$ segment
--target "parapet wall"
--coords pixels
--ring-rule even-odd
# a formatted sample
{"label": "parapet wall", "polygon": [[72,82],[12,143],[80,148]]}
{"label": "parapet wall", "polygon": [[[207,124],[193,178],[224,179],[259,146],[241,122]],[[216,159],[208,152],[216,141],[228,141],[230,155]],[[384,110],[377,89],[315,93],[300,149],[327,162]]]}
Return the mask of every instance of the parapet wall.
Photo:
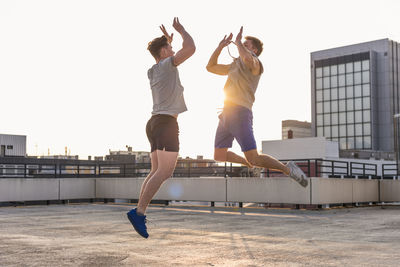
{"label": "parapet wall", "polygon": [[[291,204],[312,204],[317,205],[326,204],[372,202],[400,202],[400,180],[339,179],[333,178],[310,178],[308,187],[304,188],[289,178],[227,178],[205,177],[203,178],[169,178],[153,198],[159,200],[179,200],[194,201],[274,203]],[[61,179],[53,178],[6,178],[0,180],[0,202],[82,199],[104,198],[109,199],[138,199],[144,178],[65,178]]]}

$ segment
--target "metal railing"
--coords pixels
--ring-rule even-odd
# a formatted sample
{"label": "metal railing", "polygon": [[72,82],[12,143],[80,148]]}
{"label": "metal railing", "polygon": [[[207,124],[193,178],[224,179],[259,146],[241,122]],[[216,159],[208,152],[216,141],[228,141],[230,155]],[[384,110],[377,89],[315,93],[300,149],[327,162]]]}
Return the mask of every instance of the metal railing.
{"label": "metal railing", "polygon": [[[334,160],[316,159],[297,159],[293,161],[300,167],[307,176],[312,177],[344,178],[370,178],[375,179],[379,178],[377,169],[377,164],[366,163],[352,162]],[[283,176],[280,172],[267,170],[262,172],[266,177]],[[279,160],[284,163],[290,160]]]}
{"label": "metal railing", "polygon": [[382,175],[382,179],[394,179],[398,177],[398,173],[397,164],[382,164],[382,171],[381,169]]}
{"label": "metal railing", "polygon": [[[19,159],[14,162],[10,160],[5,161],[0,158],[0,179],[5,177],[46,178],[50,177],[61,178],[86,177],[146,177],[151,168],[151,163],[135,163],[103,161],[81,161],[77,160],[71,161],[27,160]],[[377,172],[377,164],[317,159],[295,159],[294,162],[310,177],[347,178],[393,178],[396,172],[396,164],[382,164],[382,176],[378,177]],[[254,176],[271,177],[284,176],[281,172],[264,169],[251,169],[244,166],[236,166],[230,163],[218,163],[214,161],[206,161],[186,160],[178,160],[173,177],[197,177],[206,176],[229,177],[250,177]],[[280,160],[284,163],[290,160]]]}

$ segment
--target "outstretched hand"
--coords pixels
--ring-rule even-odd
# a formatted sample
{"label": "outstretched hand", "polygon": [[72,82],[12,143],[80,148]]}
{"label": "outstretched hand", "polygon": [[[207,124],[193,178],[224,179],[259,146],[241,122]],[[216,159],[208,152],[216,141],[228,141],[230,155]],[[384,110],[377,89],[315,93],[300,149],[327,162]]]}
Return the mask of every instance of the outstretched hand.
{"label": "outstretched hand", "polygon": [[223,48],[229,45],[231,42],[233,36],[231,32],[227,38],[226,34],[223,39],[219,44],[219,47]]}
{"label": "outstretched hand", "polygon": [[235,44],[237,44],[237,45],[241,43],[242,36],[243,30],[243,26],[241,26],[239,33],[237,35],[235,40]]}
{"label": "outstretched hand", "polygon": [[168,43],[171,44],[173,39],[173,33],[170,34],[172,35],[169,35],[164,25],[161,25],[160,28],[164,35],[167,39]]}
{"label": "outstretched hand", "polygon": [[173,21],[173,26],[178,33],[183,34],[181,33],[185,30],[182,24],[180,23],[178,18],[176,16]]}

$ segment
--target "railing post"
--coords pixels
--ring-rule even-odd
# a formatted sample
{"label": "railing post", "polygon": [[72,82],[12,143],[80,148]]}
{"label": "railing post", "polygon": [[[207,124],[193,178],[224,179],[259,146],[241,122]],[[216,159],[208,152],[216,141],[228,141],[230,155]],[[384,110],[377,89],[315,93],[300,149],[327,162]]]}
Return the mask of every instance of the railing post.
{"label": "railing post", "polygon": [[27,170],[27,164],[24,164],[24,178],[26,178]]}
{"label": "railing post", "polygon": [[126,165],[124,162],[123,167],[123,177],[126,177]]}
{"label": "railing post", "polygon": [[332,159],[331,164],[331,175],[334,176],[334,162]]}
{"label": "railing post", "polygon": [[188,171],[188,176],[190,179],[191,175],[191,163],[189,160]]}
{"label": "railing post", "polygon": [[310,178],[311,174],[310,171],[311,173],[311,165],[310,167],[311,162],[309,158],[307,161],[308,166],[307,164],[307,176],[309,176]]}
{"label": "railing post", "polygon": [[54,170],[55,178],[57,178],[57,164],[54,165]]}
{"label": "railing post", "polygon": [[80,173],[80,166],[78,163],[77,168],[77,177],[79,177]]}
{"label": "railing post", "polygon": [[350,177],[354,176],[353,175],[353,170],[352,172],[353,166],[353,162],[350,162]]}
{"label": "railing post", "polygon": [[365,165],[367,164],[363,163],[363,177],[365,177]]}
{"label": "railing post", "polygon": [[224,165],[224,176],[226,179],[227,175],[227,162],[225,162]]}

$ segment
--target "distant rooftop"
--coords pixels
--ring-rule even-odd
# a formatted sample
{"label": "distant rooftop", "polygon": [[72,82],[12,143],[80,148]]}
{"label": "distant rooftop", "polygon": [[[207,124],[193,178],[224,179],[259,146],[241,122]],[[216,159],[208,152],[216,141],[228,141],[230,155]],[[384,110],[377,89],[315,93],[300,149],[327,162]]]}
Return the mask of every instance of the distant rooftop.
{"label": "distant rooftop", "polygon": [[282,122],[282,127],[294,127],[307,128],[311,128],[311,123],[306,121],[290,120],[285,120],[283,121]]}

